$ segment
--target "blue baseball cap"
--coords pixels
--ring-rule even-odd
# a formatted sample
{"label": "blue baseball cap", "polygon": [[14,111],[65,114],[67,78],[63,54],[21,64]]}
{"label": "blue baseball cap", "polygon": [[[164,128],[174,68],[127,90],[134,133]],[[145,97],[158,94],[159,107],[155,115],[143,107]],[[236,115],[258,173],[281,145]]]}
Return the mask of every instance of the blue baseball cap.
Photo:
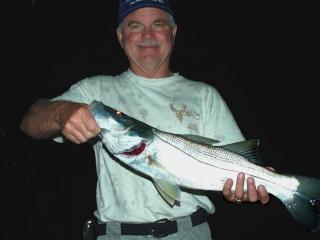
{"label": "blue baseball cap", "polygon": [[169,13],[173,16],[174,14],[173,10],[171,8],[170,4],[168,0],[119,0],[118,19],[118,24],[120,24],[125,17],[130,13],[140,8],[148,7],[152,7],[161,9]]}

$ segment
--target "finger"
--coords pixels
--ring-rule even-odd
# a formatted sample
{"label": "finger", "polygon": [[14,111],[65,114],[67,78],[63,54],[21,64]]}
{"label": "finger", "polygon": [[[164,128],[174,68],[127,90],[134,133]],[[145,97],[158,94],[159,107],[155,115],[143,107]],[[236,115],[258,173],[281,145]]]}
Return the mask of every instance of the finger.
{"label": "finger", "polygon": [[82,129],[85,128],[81,125],[83,124],[74,124],[74,123],[70,121],[71,122],[67,122],[62,130],[63,135],[67,137],[70,140],[76,143],[82,143],[87,141],[87,139],[84,132],[86,131]]}
{"label": "finger", "polygon": [[80,141],[72,135],[71,135],[67,133],[63,133],[63,134],[66,138],[67,139],[74,143],[79,144],[81,144],[81,141]]}
{"label": "finger", "polygon": [[85,128],[86,129],[82,129],[88,134],[88,137],[92,137],[91,138],[99,134],[101,130],[97,123],[93,117],[90,112],[86,112],[85,115],[86,116],[81,119],[83,119],[82,122]]}
{"label": "finger", "polygon": [[78,129],[81,134],[85,139],[85,141],[86,141],[96,136],[99,132],[99,131],[95,128],[89,125],[88,123],[84,122],[78,126]]}
{"label": "finger", "polygon": [[246,192],[244,192],[243,197],[244,198],[242,198],[244,202],[248,201],[248,193]]}
{"label": "finger", "polygon": [[78,112],[79,115],[73,119],[70,119],[70,124],[72,125],[70,126],[74,128],[74,135],[72,135],[82,142],[85,142],[94,137],[100,132],[100,128],[99,127],[87,108],[81,108]]}
{"label": "finger", "polygon": [[243,199],[244,193],[244,183],[245,177],[243,173],[239,173],[237,177],[236,188],[234,193],[234,197],[238,199]]}
{"label": "finger", "polygon": [[266,189],[263,185],[259,185],[257,189],[258,193],[258,197],[261,203],[263,204],[267,204],[270,200],[270,198],[269,194]]}
{"label": "finger", "polygon": [[254,179],[252,177],[248,177],[247,182],[247,198],[246,200],[250,202],[256,202],[258,199],[258,194],[255,183]]}
{"label": "finger", "polygon": [[232,190],[231,190],[233,185],[233,181],[232,179],[228,179],[225,183],[223,189],[222,194],[223,192],[223,195],[227,200],[232,201],[233,201],[233,195]]}
{"label": "finger", "polygon": [[99,134],[101,130],[99,126],[98,125],[94,119],[93,121],[89,121],[86,125],[87,130],[93,134],[95,136]]}
{"label": "finger", "polygon": [[76,130],[70,131],[66,131],[66,132],[64,131],[62,132],[65,137],[71,141],[77,144],[79,144],[83,143],[87,141],[85,136],[83,136],[83,134],[79,131],[75,129]]}

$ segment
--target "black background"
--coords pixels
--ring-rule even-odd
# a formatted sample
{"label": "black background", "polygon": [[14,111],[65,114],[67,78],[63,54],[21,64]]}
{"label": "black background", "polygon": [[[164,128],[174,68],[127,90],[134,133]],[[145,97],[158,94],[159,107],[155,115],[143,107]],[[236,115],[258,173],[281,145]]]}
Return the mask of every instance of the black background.
{"label": "black background", "polygon": [[[175,11],[178,28],[176,43],[172,58],[172,70],[194,80],[206,82],[216,87],[228,104],[246,138],[259,138],[261,142],[261,154],[267,164],[274,167],[278,172],[320,177],[318,149],[319,133],[319,106],[317,82],[319,78],[319,40],[317,36],[319,28],[315,20],[315,6],[272,3],[253,3],[197,1],[175,1],[171,2]],[[85,4],[53,1],[33,1],[31,12],[32,74],[13,82],[8,78],[3,86],[1,98],[15,92],[17,101],[8,103],[8,98],[2,98],[1,131],[0,155],[1,159],[1,239],[81,239],[82,225],[95,209],[95,192],[96,176],[93,154],[89,145],[57,144],[51,141],[36,141],[25,136],[19,129],[20,120],[29,105],[38,98],[52,97],[68,89],[70,85],[85,77],[100,74],[117,74],[127,69],[128,63],[117,41],[115,32],[117,1],[96,1]],[[216,213],[209,217],[214,239],[268,239],[283,236],[293,239],[316,239],[319,235],[308,232],[295,222],[281,203],[273,196],[269,205],[251,204],[238,205],[227,203],[218,192],[210,195],[216,206]],[[18,75],[20,70],[16,67],[11,75]]]}

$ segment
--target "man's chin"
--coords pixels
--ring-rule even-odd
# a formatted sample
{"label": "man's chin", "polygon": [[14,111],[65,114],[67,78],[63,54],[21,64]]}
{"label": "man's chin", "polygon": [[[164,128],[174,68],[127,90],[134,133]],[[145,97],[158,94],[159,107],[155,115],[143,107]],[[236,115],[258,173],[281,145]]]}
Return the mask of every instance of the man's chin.
{"label": "man's chin", "polygon": [[140,62],[139,66],[146,71],[154,71],[160,68],[161,65],[159,61],[153,61],[150,59],[144,59],[144,60]]}

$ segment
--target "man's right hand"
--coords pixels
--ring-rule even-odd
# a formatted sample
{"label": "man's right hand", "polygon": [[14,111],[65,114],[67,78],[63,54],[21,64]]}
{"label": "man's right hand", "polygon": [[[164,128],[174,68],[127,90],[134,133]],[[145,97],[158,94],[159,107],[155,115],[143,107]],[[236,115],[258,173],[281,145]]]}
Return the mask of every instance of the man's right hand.
{"label": "man's right hand", "polygon": [[101,130],[91,114],[89,109],[89,105],[77,103],[69,103],[64,107],[60,113],[59,118],[59,126],[60,124],[62,134],[68,139],[73,142],[78,144],[86,142],[90,139],[93,138],[99,134]]}
{"label": "man's right hand", "polygon": [[78,144],[86,142],[99,134],[101,130],[91,114],[89,109],[89,105],[85,104],[66,101],[60,101],[38,100],[32,105],[23,117],[21,124],[21,130],[31,137],[38,139],[51,138],[58,135],[64,135],[69,140]]}

